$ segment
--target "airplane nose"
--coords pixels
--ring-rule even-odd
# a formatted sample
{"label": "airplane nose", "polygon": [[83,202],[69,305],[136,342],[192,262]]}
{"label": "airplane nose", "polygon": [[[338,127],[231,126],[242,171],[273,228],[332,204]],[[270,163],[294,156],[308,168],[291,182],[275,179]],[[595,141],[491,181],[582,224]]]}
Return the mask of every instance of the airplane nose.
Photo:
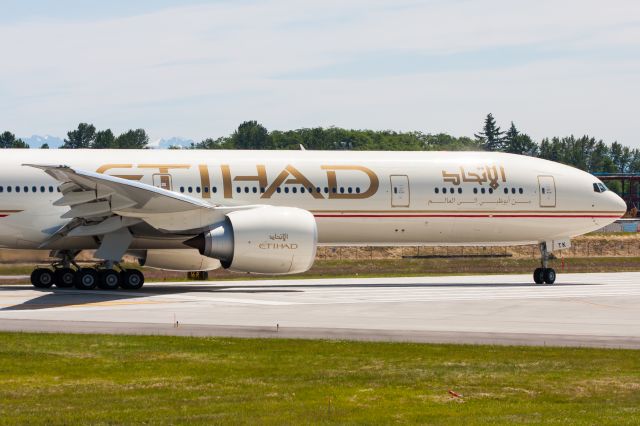
{"label": "airplane nose", "polygon": [[617,211],[619,212],[620,216],[622,216],[626,213],[627,209],[627,205],[625,201],[619,196],[612,191],[606,191],[609,192],[610,197],[612,206],[612,210]]}

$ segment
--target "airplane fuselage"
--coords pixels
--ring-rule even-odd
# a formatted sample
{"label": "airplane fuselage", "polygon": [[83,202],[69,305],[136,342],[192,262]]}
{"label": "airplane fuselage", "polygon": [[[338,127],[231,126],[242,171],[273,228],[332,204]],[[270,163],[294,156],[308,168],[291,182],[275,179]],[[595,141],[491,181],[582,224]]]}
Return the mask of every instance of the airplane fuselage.
{"label": "airplane fuselage", "polygon": [[[475,245],[524,244],[542,241],[563,240],[601,228],[624,214],[626,207],[620,198],[610,191],[596,192],[593,185],[601,182],[591,175],[577,169],[545,160],[502,153],[470,152],[243,151],[151,150],[3,150],[0,160],[0,245],[7,248],[36,249],[53,233],[69,220],[60,218],[69,208],[51,204],[62,196],[57,190],[58,182],[40,170],[21,165],[25,163],[65,165],[78,169],[122,177],[197,198],[213,205],[233,206],[260,204],[297,207],[311,212],[317,221],[319,245],[415,245],[430,244]],[[180,248],[184,239],[137,226],[131,248]],[[99,244],[93,237],[62,241],[59,248],[94,249]]]}

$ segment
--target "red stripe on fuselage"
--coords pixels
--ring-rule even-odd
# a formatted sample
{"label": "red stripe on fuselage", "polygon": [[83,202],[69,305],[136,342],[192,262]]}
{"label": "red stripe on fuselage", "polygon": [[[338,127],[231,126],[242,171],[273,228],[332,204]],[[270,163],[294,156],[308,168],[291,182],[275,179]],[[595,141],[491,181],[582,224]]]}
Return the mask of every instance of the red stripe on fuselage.
{"label": "red stripe on fuselage", "polygon": [[429,217],[434,218],[614,218],[616,219],[622,217],[617,215],[570,215],[566,214],[558,215],[552,215],[546,214],[542,215],[530,214],[501,214],[496,214],[316,214],[313,216],[320,218],[425,218]]}

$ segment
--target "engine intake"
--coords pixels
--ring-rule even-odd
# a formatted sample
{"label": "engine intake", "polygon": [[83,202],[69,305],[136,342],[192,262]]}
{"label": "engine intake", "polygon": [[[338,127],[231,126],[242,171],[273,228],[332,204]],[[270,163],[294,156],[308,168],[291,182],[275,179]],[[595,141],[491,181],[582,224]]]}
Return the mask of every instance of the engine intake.
{"label": "engine intake", "polygon": [[228,213],[224,221],[216,225],[212,229],[185,242],[189,246],[197,248],[202,255],[220,260],[223,267],[235,271],[268,274],[293,274],[307,271],[312,265],[315,258],[317,243],[317,228],[315,219],[311,213],[305,210],[289,207],[274,207],[268,206],[247,210],[241,210]]}

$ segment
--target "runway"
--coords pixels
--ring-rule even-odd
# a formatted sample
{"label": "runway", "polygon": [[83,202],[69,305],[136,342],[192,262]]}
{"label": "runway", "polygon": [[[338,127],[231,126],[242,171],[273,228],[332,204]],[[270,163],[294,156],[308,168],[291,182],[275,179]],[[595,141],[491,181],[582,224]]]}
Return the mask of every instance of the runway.
{"label": "runway", "polygon": [[530,275],[510,275],[302,280],[298,279],[165,283],[148,283],[141,291],[82,291],[71,289],[38,290],[26,285],[8,285],[0,287],[0,330],[62,332],[302,338],[327,338],[392,341],[578,346],[640,348],[640,273],[597,273],[591,274],[559,274],[557,284],[550,286],[533,286]]}

